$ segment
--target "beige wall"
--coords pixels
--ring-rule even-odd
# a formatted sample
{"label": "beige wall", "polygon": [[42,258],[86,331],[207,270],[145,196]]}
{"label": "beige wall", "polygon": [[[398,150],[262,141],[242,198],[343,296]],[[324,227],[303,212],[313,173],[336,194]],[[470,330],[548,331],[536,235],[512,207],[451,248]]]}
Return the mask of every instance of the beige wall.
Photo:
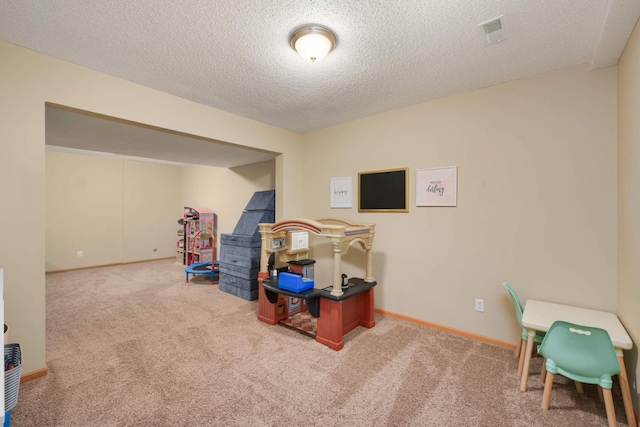
{"label": "beige wall", "polygon": [[640,173],[640,25],[637,25],[618,64],[618,302],[618,314],[636,345],[632,351],[626,354],[624,358],[636,361],[629,368],[630,383],[635,384],[634,401],[637,413],[640,413],[640,398],[637,383],[640,378],[640,365],[638,365],[638,345],[640,341]]}
{"label": "beige wall", "polygon": [[[123,160],[52,151],[46,151],[45,159],[46,169],[46,252],[45,259],[47,271],[52,271],[118,263],[122,262],[123,244]],[[77,257],[77,251],[83,251],[83,257]]]}
{"label": "beige wall", "polygon": [[[46,271],[52,271],[171,257],[175,255],[177,221],[183,215],[183,206],[208,207],[218,215],[218,233],[231,233],[254,192],[275,188],[275,160],[231,169],[189,165],[182,166],[47,150],[46,156]],[[83,251],[83,258],[76,257],[79,250]]]}
{"label": "beige wall", "polygon": [[[586,67],[574,67],[406,108],[304,135],[309,162],[304,177],[306,191],[304,215],[314,218],[332,216],[377,224],[374,251],[377,307],[432,322],[515,343],[518,335],[514,312],[502,282],[511,281],[523,300],[535,298],[616,312],[616,68],[588,71]],[[363,171],[407,166],[410,170],[410,213],[360,213],[355,209],[329,209],[329,182],[332,177],[352,176],[356,192],[357,173]],[[415,207],[415,169],[458,165],[458,207]],[[330,262],[327,244],[323,259],[316,249],[316,277],[324,275],[321,265]],[[362,274],[356,249],[344,271]],[[474,299],[485,299],[485,313],[474,311]]]}
{"label": "beige wall", "polygon": [[275,161],[268,161],[246,166],[229,169],[200,166],[185,166],[183,170],[181,190],[183,206],[204,207],[211,209],[217,214],[218,224],[218,240],[221,233],[232,233],[244,209],[251,197],[256,191],[271,190],[275,188]]}
{"label": "beige wall", "polygon": [[44,285],[45,243],[45,196],[44,175],[45,171],[44,134],[45,130],[43,101],[23,80],[23,70],[38,66],[28,57],[7,59],[6,45],[0,43],[0,200],[2,204],[0,211],[0,268],[4,268],[4,289],[5,321],[11,329],[11,340],[20,343],[25,356],[22,369],[25,373],[45,367],[45,289]]}
{"label": "beige wall", "polygon": [[[177,227],[177,219],[181,216],[180,191],[181,167],[156,163],[53,151],[46,151],[46,271],[52,271],[171,257],[175,255],[175,231]],[[83,257],[77,257],[77,251],[83,251]]]}
{"label": "beige wall", "polygon": [[280,195],[277,206],[281,215],[291,216],[300,215],[299,195],[302,191],[301,182],[295,179],[303,153],[298,134],[244,118],[148,88],[3,42],[0,42],[0,192],[3,207],[0,211],[0,234],[4,243],[0,246],[0,266],[4,268],[5,318],[12,331],[12,338],[21,344],[26,356],[23,366],[24,374],[46,367],[45,321],[45,102],[194,135],[278,153],[276,192]]}
{"label": "beige wall", "polygon": [[177,220],[181,217],[180,195],[181,167],[173,165],[142,161],[124,160],[123,165],[124,182],[123,187],[123,257],[122,262],[130,262],[175,256]]}

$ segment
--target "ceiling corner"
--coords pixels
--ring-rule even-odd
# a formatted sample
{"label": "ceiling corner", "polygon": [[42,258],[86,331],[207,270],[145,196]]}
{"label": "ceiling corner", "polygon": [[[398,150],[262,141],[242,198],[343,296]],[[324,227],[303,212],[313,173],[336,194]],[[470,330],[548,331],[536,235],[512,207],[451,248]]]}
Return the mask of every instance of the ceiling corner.
{"label": "ceiling corner", "polygon": [[590,63],[590,69],[594,70],[611,66],[616,65],[626,46],[628,40],[634,29],[640,15],[640,2],[636,1],[616,2],[609,0],[604,13],[601,29],[598,37],[595,41]]}

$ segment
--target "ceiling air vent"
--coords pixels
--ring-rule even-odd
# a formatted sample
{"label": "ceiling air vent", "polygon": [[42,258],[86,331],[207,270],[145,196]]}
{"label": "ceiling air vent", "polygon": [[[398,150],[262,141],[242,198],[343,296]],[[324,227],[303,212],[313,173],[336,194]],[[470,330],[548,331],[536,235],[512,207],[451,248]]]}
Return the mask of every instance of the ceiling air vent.
{"label": "ceiling air vent", "polygon": [[500,16],[479,25],[483,28],[488,44],[492,44],[500,41],[504,39],[504,32],[501,20],[502,16]]}

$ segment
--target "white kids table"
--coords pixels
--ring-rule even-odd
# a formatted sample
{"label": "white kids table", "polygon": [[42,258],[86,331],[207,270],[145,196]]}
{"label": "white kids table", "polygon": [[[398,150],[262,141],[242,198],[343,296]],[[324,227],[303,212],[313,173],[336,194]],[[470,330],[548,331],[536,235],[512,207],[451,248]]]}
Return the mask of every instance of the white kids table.
{"label": "white kids table", "polygon": [[620,381],[626,415],[629,425],[635,425],[635,418],[630,389],[622,351],[632,349],[633,343],[623,325],[615,314],[594,310],[533,300],[527,300],[522,317],[522,326],[528,329],[528,338],[520,388],[523,392],[527,390],[527,384],[536,331],[548,331],[554,321],[560,320],[580,325],[600,328],[607,331],[615,348],[621,370]]}

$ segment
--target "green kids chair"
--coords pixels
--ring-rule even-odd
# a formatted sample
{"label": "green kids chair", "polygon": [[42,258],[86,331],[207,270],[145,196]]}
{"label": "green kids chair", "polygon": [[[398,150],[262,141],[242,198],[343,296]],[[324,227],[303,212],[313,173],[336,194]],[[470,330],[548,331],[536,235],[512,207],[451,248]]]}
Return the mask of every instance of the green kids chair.
{"label": "green kids chair", "polygon": [[613,344],[607,332],[601,328],[588,327],[562,321],[556,321],[551,326],[540,346],[538,351],[546,360],[546,377],[542,403],[542,408],[548,410],[555,373],[581,383],[596,384],[601,388],[605,403],[606,412],[609,426],[613,427],[617,425],[611,389],[612,385],[612,376],[620,374],[620,367]]}
{"label": "green kids chair", "polygon": [[[524,361],[524,355],[526,348],[526,343],[528,339],[528,330],[522,326],[522,320],[523,308],[516,291],[509,282],[504,282],[503,285],[509,293],[513,302],[516,314],[518,324],[522,330],[521,339],[519,339],[515,352],[517,358],[519,355],[518,377],[522,376]],[[536,331],[536,334],[534,338],[534,343],[540,344],[545,336],[545,332]]]}

